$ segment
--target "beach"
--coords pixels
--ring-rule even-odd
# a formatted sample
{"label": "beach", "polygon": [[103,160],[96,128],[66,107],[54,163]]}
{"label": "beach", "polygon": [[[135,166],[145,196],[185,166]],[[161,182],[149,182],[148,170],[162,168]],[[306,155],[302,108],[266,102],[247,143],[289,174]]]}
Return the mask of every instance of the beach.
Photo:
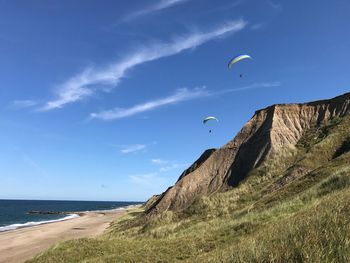
{"label": "beach", "polygon": [[0,263],[18,263],[23,262],[46,250],[59,242],[78,238],[93,237],[103,233],[112,221],[125,214],[128,210],[124,209],[116,209],[114,210],[98,211],[85,213],[80,217],[58,222],[56,222],[18,229],[4,232],[0,232]]}

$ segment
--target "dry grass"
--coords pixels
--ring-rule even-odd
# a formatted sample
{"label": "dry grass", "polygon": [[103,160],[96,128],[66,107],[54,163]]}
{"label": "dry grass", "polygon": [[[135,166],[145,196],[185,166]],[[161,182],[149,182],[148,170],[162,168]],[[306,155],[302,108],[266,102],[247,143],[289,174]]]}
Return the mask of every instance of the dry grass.
{"label": "dry grass", "polygon": [[[133,210],[125,217],[113,223],[105,234],[97,239],[85,239],[63,242],[29,262],[203,262],[350,262],[350,153],[345,151],[340,155],[335,155],[338,149],[348,140],[350,128],[350,117],[345,118],[334,120],[317,131],[311,131],[304,136],[298,145],[297,149],[289,150],[273,159],[251,172],[250,176],[236,188],[229,191],[198,199],[191,207],[179,213],[167,212],[150,219],[143,216],[142,210]],[[304,173],[283,184],[280,183],[293,174],[296,169],[302,169]]]}

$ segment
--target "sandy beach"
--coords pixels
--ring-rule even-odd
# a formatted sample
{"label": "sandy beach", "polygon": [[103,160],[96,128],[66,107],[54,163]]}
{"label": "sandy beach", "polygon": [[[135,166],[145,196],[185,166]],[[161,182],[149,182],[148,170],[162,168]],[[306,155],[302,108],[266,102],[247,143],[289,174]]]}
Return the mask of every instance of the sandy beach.
{"label": "sandy beach", "polygon": [[78,218],[30,227],[18,229],[0,233],[0,263],[18,263],[23,262],[46,250],[55,244],[62,241],[79,238],[88,237],[93,237],[102,233],[109,225],[115,219],[126,213],[126,210],[109,210],[111,211],[95,212],[89,212]]}

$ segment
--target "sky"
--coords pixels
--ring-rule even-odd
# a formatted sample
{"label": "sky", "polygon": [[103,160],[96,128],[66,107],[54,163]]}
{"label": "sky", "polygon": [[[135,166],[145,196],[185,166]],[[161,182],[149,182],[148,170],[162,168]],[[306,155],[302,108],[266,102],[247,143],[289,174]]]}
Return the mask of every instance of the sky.
{"label": "sky", "polygon": [[[200,156],[205,149],[220,147],[229,141],[253,115],[255,111],[275,103],[304,102],[333,97],[350,91],[349,63],[350,59],[350,2],[346,0],[311,0],[307,1],[267,0],[184,0],[104,1],[0,0],[0,199],[26,199],[144,201],[154,194],[159,194],[175,183],[181,172]],[[226,67],[230,59],[241,54],[249,54],[253,59],[237,63],[231,70]],[[203,125],[202,119],[213,115],[220,120]]]}

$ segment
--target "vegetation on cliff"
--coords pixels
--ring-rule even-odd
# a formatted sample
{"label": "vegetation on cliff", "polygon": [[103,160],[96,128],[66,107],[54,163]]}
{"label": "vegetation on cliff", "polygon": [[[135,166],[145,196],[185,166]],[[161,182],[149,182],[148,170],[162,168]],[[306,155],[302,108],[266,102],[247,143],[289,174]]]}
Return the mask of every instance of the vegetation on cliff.
{"label": "vegetation on cliff", "polygon": [[350,138],[350,115],[341,118],[335,117],[319,127],[311,127],[298,141],[295,148],[288,148],[251,171],[247,177],[236,187],[228,191],[199,197],[186,209],[179,211],[167,211],[151,216],[145,216],[143,208],[133,210],[125,217],[113,223],[105,234],[97,239],[85,239],[63,242],[35,258],[30,262],[350,262]]}

